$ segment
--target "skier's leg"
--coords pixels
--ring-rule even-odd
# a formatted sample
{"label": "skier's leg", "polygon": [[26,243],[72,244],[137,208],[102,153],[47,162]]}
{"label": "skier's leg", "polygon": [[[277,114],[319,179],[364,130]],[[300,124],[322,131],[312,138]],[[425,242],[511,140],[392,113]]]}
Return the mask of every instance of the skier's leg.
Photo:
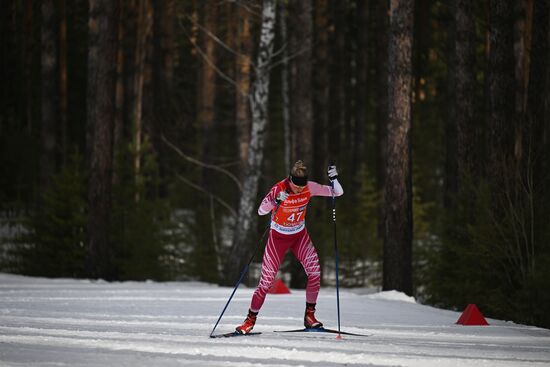
{"label": "skier's leg", "polygon": [[285,235],[281,235],[271,229],[264,253],[262,265],[261,276],[257,289],[256,289],[252,298],[250,310],[254,312],[258,312],[262,306],[265,300],[265,298],[274,280],[280,266],[282,260],[289,246]]}
{"label": "skier's leg", "polygon": [[306,303],[315,304],[319,293],[321,276],[320,266],[317,252],[305,228],[301,233],[302,234],[301,238],[297,241],[297,245],[293,246],[291,250],[302,265],[306,273],[308,280],[306,290]]}
{"label": "skier's leg", "polygon": [[306,230],[304,230],[302,236],[299,240],[297,246],[292,246],[292,251],[301,263],[307,275],[308,279],[306,290],[306,308],[304,318],[304,326],[307,328],[319,328],[323,326],[323,324],[315,318],[315,306],[320,287],[320,267],[317,253]]}

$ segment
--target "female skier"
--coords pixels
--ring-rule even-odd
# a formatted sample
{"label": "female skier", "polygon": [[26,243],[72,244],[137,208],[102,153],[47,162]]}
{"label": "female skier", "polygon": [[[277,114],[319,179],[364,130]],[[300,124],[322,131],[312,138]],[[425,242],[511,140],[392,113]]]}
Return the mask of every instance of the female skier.
{"label": "female skier", "polygon": [[236,327],[237,333],[248,334],[254,327],[258,313],[264,302],[266,295],[272,284],[280,266],[282,260],[287,251],[291,250],[302,265],[307,275],[306,300],[306,307],[303,325],[307,328],[320,328],[323,324],[315,318],[315,307],[320,287],[320,266],[317,253],[308,234],[305,224],[306,209],[310,198],[314,196],[339,196],[343,195],[343,189],[337,179],[338,174],[335,166],[329,166],[327,173],[333,187],[324,185],[308,180],[307,168],[300,159],[294,165],[288,177],[274,185],[263,200],[258,210],[258,215],[265,215],[273,211],[269,234],[263,258],[261,276],[258,286],[253,295],[248,315],[242,325]]}

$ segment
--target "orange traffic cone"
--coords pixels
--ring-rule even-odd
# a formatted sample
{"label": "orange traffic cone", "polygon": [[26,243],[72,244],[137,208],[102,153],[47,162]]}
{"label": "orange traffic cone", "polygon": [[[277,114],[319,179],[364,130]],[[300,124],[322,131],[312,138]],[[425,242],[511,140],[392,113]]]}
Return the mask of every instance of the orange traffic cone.
{"label": "orange traffic cone", "polygon": [[465,310],[455,324],[468,325],[489,325],[482,314],[479,310],[475,304],[469,304]]}
{"label": "orange traffic cone", "polygon": [[285,284],[281,279],[276,279],[270,288],[268,292],[270,294],[286,294],[291,293],[287,286]]}

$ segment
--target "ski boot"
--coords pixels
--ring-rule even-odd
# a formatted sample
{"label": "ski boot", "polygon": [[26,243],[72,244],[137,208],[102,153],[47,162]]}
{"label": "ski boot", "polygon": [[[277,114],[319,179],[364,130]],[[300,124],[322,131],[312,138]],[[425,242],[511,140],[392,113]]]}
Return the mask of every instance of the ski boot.
{"label": "ski boot", "polygon": [[310,303],[306,303],[306,307],[304,319],[304,324],[305,328],[320,328],[324,325],[323,324],[315,318],[315,308],[316,304]]}
{"label": "ski boot", "polygon": [[249,310],[248,314],[242,325],[236,327],[236,331],[241,334],[246,334],[250,333],[253,328],[255,324],[258,312],[253,312]]}

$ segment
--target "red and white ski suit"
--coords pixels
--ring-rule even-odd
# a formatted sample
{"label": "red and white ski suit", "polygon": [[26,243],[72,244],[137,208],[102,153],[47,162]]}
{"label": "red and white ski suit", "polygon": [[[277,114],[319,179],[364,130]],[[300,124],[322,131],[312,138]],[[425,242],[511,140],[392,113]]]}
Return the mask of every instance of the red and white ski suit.
{"label": "red and white ski suit", "polygon": [[[262,263],[261,278],[252,298],[250,310],[257,313],[262,306],[266,296],[274,280],[286,252],[290,249],[302,265],[307,275],[308,279],[306,290],[306,302],[311,303],[316,303],[320,287],[321,271],[317,253],[305,227],[305,219],[308,202],[314,196],[341,196],[344,192],[338,181],[334,180],[334,188],[309,181],[301,193],[293,193],[288,178],[274,185],[263,200],[258,210],[258,215],[265,215],[276,210],[271,220],[271,225]],[[278,193],[285,190],[289,193],[288,198],[277,208],[276,199]]]}

